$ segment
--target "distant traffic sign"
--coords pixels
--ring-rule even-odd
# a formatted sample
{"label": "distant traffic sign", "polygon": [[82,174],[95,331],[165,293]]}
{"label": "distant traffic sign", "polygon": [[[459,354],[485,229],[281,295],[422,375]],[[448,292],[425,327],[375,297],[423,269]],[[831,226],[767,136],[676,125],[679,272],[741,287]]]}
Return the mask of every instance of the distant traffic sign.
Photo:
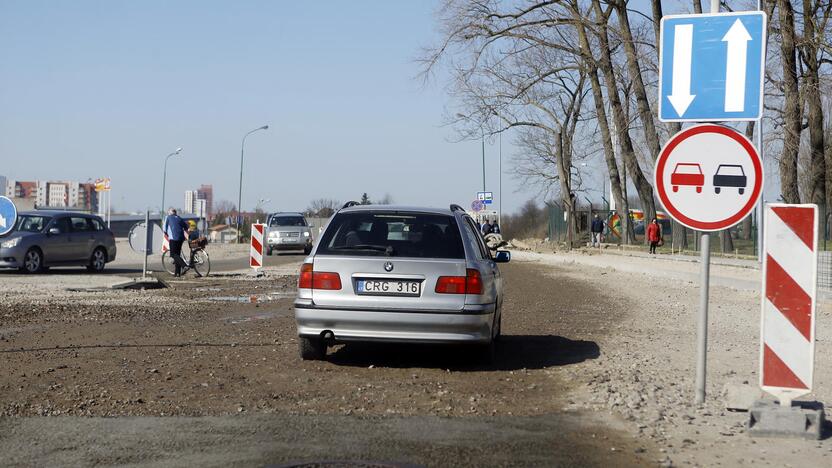
{"label": "distant traffic sign", "polygon": [[0,195],[0,235],[4,235],[10,232],[15,226],[17,219],[17,210],[15,204],[8,198]]}
{"label": "distant traffic sign", "polygon": [[477,195],[477,200],[482,201],[482,203],[486,205],[494,203],[493,202],[493,192],[488,192],[482,191],[484,192],[478,192]]}
{"label": "distant traffic sign", "polygon": [[479,200],[474,200],[471,205],[471,209],[475,212],[478,212],[483,210],[484,208],[484,204],[481,200],[477,199]]}
{"label": "distant traffic sign", "polygon": [[667,213],[677,221],[689,228],[702,231],[716,231],[728,228],[738,223],[752,211],[761,195],[763,183],[763,171],[760,157],[751,142],[743,135],[730,128],[713,124],[704,124],[691,127],[678,133],[669,140],[657,159],[654,171],[655,186],[660,200]]}
{"label": "distant traffic sign", "polygon": [[663,121],[721,121],[754,120],[761,118],[762,110],[767,16],[762,10],[730,13],[683,15],[671,15],[663,17],[661,21],[659,80],[659,118]]}

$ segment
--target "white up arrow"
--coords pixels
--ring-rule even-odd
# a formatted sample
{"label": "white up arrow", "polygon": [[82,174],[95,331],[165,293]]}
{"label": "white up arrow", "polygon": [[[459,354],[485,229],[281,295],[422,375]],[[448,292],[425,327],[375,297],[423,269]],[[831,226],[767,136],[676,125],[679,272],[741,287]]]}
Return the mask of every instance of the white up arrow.
{"label": "white up arrow", "polygon": [[727,42],[727,56],[726,79],[724,108],[725,112],[743,112],[745,107],[746,70],[748,41],[753,40],[741,20],[737,19],[722,39],[722,41]]}
{"label": "white up arrow", "polygon": [[672,68],[672,94],[668,96],[668,99],[673,106],[679,116],[682,117],[696,96],[691,94],[691,73],[693,24],[680,24],[675,26],[674,31],[673,65]]}
{"label": "white up arrow", "polygon": [[7,227],[6,220],[2,215],[1,213],[0,216],[0,228],[5,228]]}

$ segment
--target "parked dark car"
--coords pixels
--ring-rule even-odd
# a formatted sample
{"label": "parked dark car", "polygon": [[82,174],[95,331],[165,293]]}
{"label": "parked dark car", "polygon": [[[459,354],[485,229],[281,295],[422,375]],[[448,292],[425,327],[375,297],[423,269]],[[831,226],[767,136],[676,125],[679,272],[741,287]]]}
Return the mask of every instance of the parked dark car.
{"label": "parked dark car", "polygon": [[116,259],[116,245],[114,236],[103,221],[97,216],[81,213],[58,211],[30,211],[19,214],[14,229],[0,238],[0,268],[17,268],[28,273],[37,273],[53,266],[85,266],[90,272],[101,272],[107,263]]}

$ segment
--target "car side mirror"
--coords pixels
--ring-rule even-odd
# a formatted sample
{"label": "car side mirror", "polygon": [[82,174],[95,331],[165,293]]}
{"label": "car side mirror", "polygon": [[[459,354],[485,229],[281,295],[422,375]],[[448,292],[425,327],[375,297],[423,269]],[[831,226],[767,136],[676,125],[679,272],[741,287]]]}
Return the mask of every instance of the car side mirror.
{"label": "car side mirror", "polygon": [[511,258],[511,253],[512,252],[503,250],[504,251],[497,251],[494,257],[494,261],[497,263],[506,263],[510,262]]}
{"label": "car side mirror", "polygon": [[57,235],[61,234],[61,230],[56,227],[53,227],[48,230],[48,234],[51,235]]}

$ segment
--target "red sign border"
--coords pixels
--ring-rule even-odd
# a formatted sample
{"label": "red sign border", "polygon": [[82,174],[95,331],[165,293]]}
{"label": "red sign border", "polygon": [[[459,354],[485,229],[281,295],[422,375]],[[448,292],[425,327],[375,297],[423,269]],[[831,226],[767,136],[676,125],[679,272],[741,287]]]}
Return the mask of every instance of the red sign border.
{"label": "red sign border", "polygon": [[[710,124],[700,124],[681,131],[672,137],[665,145],[657,158],[654,170],[654,182],[658,196],[667,213],[678,222],[692,229],[703,231],[717,231],[729,228],[739,223],[753,210],[758,201],[762,191],[764,174],[761,161],[757,150],[748,138],[732,128],[720,125]],[[715,133],[727,136],[737,142],[745,149],[751,160],[756,173],[755,184],[750,198],[746,205],[737,213],[723,220],[712,222],[699,221],[688,217],[681,213],[668,199],[663,179],[660,175],[664,172],[668,157],[677,146],[689,138],[704,133]]]}

